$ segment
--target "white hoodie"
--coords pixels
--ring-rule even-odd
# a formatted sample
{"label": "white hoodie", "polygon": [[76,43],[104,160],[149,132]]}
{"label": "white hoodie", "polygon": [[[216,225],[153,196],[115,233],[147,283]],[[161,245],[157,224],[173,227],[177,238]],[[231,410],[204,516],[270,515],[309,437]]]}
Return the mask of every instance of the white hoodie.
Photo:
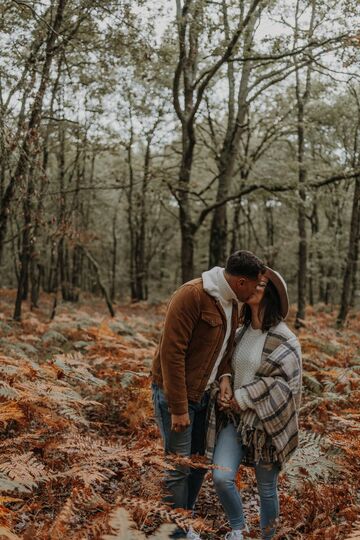
{"label": "white hoodie", "polygon": [[231,324],[233,300],[237,301],[237,297],[224,277],[224,268],[219,267],[215,267],[210,270],[203,273],[202,276],[204,290],[219,301],[222,307],[226,317],[226,331],[224,340],[222,346],[207,384],[206,389],[210,387],[211,383],[216,379],[217,370],[226,350],[231,330]]}

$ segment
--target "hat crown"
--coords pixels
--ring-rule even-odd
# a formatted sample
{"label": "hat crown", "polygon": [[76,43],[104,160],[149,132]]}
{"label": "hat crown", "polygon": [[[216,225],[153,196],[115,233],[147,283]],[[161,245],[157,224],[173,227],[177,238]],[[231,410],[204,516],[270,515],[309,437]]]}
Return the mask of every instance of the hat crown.
{"label": "hat crown", "polygon": [[280,273],[274,270],[273,271],[278,277],[281,281],[286,290],[287,290],[287,285],[285,281],[285,280]]}
{"label": "hat crown", "polygon": [[282,316],[285,320],[289,310],[289,300],[287,290],[287,285],[284,279],[279,272],[274,270],[269,267],[266,267],[265,275],[273,284],[277,290],[280,298]]}

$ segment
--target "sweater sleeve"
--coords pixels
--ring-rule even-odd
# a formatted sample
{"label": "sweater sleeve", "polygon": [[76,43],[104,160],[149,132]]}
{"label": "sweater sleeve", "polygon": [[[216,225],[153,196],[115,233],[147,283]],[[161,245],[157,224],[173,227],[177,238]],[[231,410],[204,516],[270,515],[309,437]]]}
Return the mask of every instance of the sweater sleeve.
{"label": "sweater sleeve", "polygon": [[185,375],[185,359],[191,337],[200,315],[200,299],[198,290],[194,287],[190,285],[186,285],[177,290],[174,294],[171,300],[167,310],[163,332],[160,345],[160,360],[165,394],[168,402],[170,412],[173,414],[184,414],[188,412],[188,404]]}
{"label": "sweater sleeve", "polygon": [[234,391],[235,398],[241,410],[243,411],[249,408],[253,409],[255,408],[253,403],[246,389],[247,388],[241,388]]}

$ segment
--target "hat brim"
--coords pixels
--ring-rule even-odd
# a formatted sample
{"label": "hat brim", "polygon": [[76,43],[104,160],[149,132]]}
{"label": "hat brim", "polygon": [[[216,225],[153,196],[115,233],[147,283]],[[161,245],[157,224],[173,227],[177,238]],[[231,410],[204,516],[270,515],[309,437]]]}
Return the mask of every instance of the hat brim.
{"label": "hat brim", "polygon": [[281,310],[281,314],[284,320],[287,316],[289,311],[289,300],[285,283],[279,275],[273,270],[269,267],[265,266],[266,270],[264,275],[271,281],[277,290],[280,298]]}

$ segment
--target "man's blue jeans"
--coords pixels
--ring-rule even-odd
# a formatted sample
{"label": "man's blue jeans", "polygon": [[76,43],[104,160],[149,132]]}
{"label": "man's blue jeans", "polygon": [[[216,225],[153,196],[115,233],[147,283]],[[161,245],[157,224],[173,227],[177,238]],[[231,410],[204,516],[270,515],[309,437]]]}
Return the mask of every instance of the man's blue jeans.
{"label": "man's blue jeans", "polygon": [[[205,447],[205,439],[206,415],[209,397],[209,393],[205,393],[200,403],[197,403],[189,401],[189,407],[190,425],[184,432],[175,432],[171,430],[171,415],[168,409],[168,405],[163,390],[153,383],[152,388],[152,394],[156,421],[159,427],[163,439],[165,454],[174,453],[183,456],[189,456],[192,454],[204,455]],[[187,466],[177,465],[175,470],[166,470],[164,480],[167,493],[164,498],[165,501],[170,503],[174,508],[193,509],[207,469],[200,469],[192,468]]]}
{"label": "man's blue jeans", "polygon": [[[232,529],[245,529],[245,524],[241,496],[235,484],[236,476],[243,455],[245,450],[241,443],[240,435],[237,432],[233,424],[229,423],[219,434],[215,450],[213,463],[217,465],[228,468],[229,470],[214,469],[213,474],[213,478],[217,493],[227,516]],[[279,513],[279,504],[277,490],[277,481],[279,470],[278,464],[260,462],[255,467],[256,478],[260,500],[260,523],[262,531],[262,539],[269,540],[274,536],[276,523]]]}

